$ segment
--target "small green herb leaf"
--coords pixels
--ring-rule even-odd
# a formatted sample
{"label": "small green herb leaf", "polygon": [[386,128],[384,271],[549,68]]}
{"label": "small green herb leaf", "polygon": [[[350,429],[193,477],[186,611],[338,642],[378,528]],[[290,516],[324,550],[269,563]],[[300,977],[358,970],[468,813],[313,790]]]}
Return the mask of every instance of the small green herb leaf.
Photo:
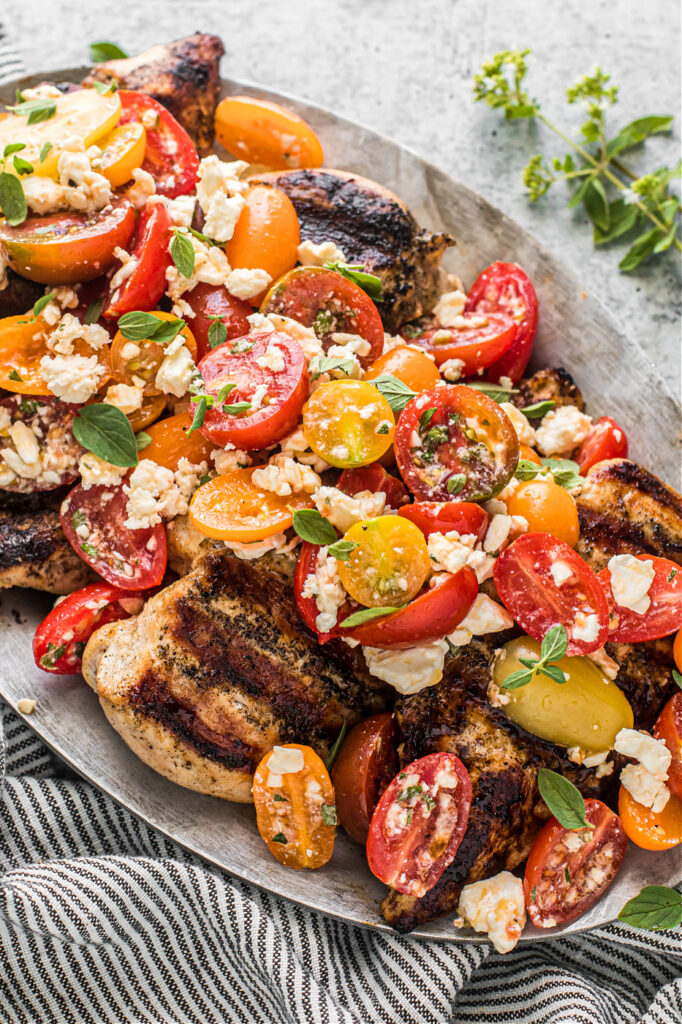
{"label": "small green herb leaf", "polygon": [[335,369],[339,369],[348,376],[352,373],[355,365],[354,361],[348,358],[338,357],[316,356],[311,361],[309,365],[310,374],[312,380],[318,379],[320,375]]}
{"label": "small green herb leaf", "polygon": [[287,840],[283,833],[279,832],[272,837],[272,842],[283,844],[287,844]]}
{"label": "small green herb leaf", "polygon": [[595,177],[590,180],[589,185],[585,190],[582,198],[583,204],[588,215],[594,224],[602,231],[606,232],[609,227],[609,206],[604,187],[600,179]]}
{"label": "small green herb leaf", "polygon": [[237,416],[251,408],[251,402],[245,401],[232,404],[222,404],[222,411],[229,415],[233,415]]}
{"label": "small green herb leaf", "polygon": [[374,607],[362,609],[352,614],[342,621],[340,625],[347,628],[359,625],[372,620],[389,615],[400,610],[398,607]]}
{"label": "small green herb leaf", "polygon": [[150,313],[141,311],[132,311],[121,316],[118,322],[118,328],[126,339],[135,341],[144,340],[153,337],[162,322]]}
{"label": "small green herb leaf", "polygon": [[135,435],[135,439],[138,452],[149,446],[152,442],[152,438],[149,434],[144,431],[140,431]]}
{"label": "small green herb leaf", "polygon": [[194,248],[188,236],[175,229],[173,238],[170,248],[170,253],[174,263],[181,275],[188,279],[192,276],[195,263],[195,257]]}
{"label": "small green herb leaf", "polygon": [[636,119],[624,127],[607,145],[607,154],[611,157],[642,142],[650,135],[670,131],[673,124],[673,117],[652,115]]}
{"label": "small green herb leaf", "polygon": [[530,683],[533,674],[531,670],[527,669],[519,669],[508,675],[504,680],[502,684],[502,689],[516,689],[524,686]]}
{"label": "small green herb leaf", "polygon": [[436,407],[430,407],[421,414],[419,421],[419,433],[422,434],[426,431],[436,411]]}
{"label": "small green herb leaf", "polygon": [[43,162],[53,148],[53,144],[49,141],[44,143],[40,150],[39,155],[39,163]]}
{"label": "small green herb leaf", "polygon": [[618,915],[620,920],[636,928],[655,931],[672,929],[678,927],[682,922],[682,895],[674,889],[657,885],[651,885],[643,888],[639,894],[628,901]]}
{"label": "small green herb leaf", "polygon": [[211,349],[215,348],[227,340],[227,328],[223,321],[218,317],[213,317],[208,332],[208,342]]}
{"label": "small green herb leaf", "polygon": [[16,370],[12,368],[8,374],[9,379],[19,382],[23,382],[23,378],[20,375]]}
{"label": "small green herb leaf", "polygon": [[571,830],[588,827],[588,823],[585,816],[585,803],[582,795],[576,787],[565,777],[548,769],[540,768],[538,772],[538,784],[541,795],[551,812],[564,827]]}
{"label": "small green herb leaf", "polygon": [[345,738],[347,731],[347,721],[344,716],[341,728],[337,737],[328,754],[325,765],[328,771],[331,771],[337,756]]}
{"label": "small green herb leaf", "polygon": [[138,455],[135,437],[127,417],[115,406],[103,403],[87,405],[80,408],[73,422],[73,433],[77,441],[85,448],[107,462],[120,467],[130,467],[138,465]]}
{"label": "small green herb leaf", "polygon": [[528,419],[535,419],[543,417],[551,410],[555,407],[555,400],[545,400],[523,408],[520,410]]}
{"label": "small green herb leaf", "polygon": [[45,295],[44,295],[37,299],[33,306],[33,318],[36,319],[44,309],[55,296],[56,292],[51,292]]}
{"label": "small green herb leaf", "polygon": [[555,624],[548,630],[543,638],[541,645],[541,656],[543,661],[557,661],[564,657],[566,653],[568,641],[566,630],[564,626],[560,624]]}
{"label": "small green herb leaf", "polygon": [[337,542],[336,531],[329,521],[316,509],[304,509],[293,512],[293,527],[298,536],[311,543],[321,545],[331,545]]}
{"label": "small green herb leaf", "polygon": [[90,324],[97,323],[99,320],[101,315],[103,304],[103,297],[101,297],[89,305],[84,316],[84,324]]}
{"label": "small green herb leaf", "polygon": [[480,383],[471,383],[467,385],[472,388],[479,391],[498,403],[509,401],[512,394],[518,393],[519,389],[513,388],[506,388],[498,385],[482,382]]}
{"label": "small green herb leaf", "polygon": [[194,431],[198,429],[203,425],[205,418],[208,405],[207,400],[205,396],[200,396],[197,402],[192,423],[187,433],[187,437],[190,437]]}
{"label": "small green herb leaf", "polygon": [[129,56],[118,44],[108,41],[92,42],[89,47],[90,58],[92,62],[97,64],[106,62],[111,60],[124,59]]}
{"label": "small green herb leaf", "polygon": [[465,474],[455,474],[448,479],[446,485],[448,493],[455,495],[461,492],[465,486],[467,479]]}
{"label": "small green herb leaf", "polygon": [[117,86],[115,81],[112,79],[107,83],[96,81],[92,84],[96,92],[101,95],[114,94],[117,90]]}
{"label": "small green herb leaf", "polygon": [[342,539],[328,546],[328,553],[339,561],[348,561],[351,553],[357,545],[356,542]]}
{"label": "small green herb leaf", "polygon": [[674,668],[672,670],[672,677],[675,683],[682,689],[682,674]]}
{"label": "small green herb leaf", "polygon": [[54,116],[56,112],[56,104],[54,99],[38,99],[20,102],[15,107],[7,107],[10,111],[19,116],[26,116],[29,125],[48,120]]}
{"label": "small green herb leaf", "polygon": [[29,162],[18,156],[14,156],[13,161],[14,167],[18,175],[33,173],[34,169],[33,165]]}
{"label": "small green herb leaf", "polygon": [[381,393],[385,397],[394,413],[400,413],[405,407],[411,399],[417,394],[413,391],[399,379],[391,375],[385,374],[378,377],[371,381],[371,382]]}
{"label": "small green herb leaf", "polygon": [[13,154],[21,151],[26,148],[26,143],[11,143],[6,145],[3,151],[3,157],[6,158]]}
{"label": "small green herb leaf", "polygon": [[557,665],[549,664],[540,666],[539,671],[548,677],[558,684],[566,684],[566,677],[563,671]]}
{"label": "small green herb leaf", "polygon": [[0,207],[10,226],[16,226],[24,221],[27,215],[27,207],[24,192],[19,178],[8,172],[3,171],[0,175]]}
{"label": "small green herb leaf", "polygon": [[376,302],[380,302],[383,300],[382,283],[380,278],[366,271],[363,265],[359,264],[352,265],[337,260],[325,264],[326,268],[337,272],[353,282],[357,285]]}
{"label": "small green herb leaf", "polygon": [[320,810],[323,823],[328,826],[336,826],[338,823],[336,807],[335,805],[322,804]]}
{"label": "small green herb leaf", "polygon": [[649,256],[653,253],[657,243],[663,234],[658,228],[654,228],[639,236],[620,262],[618,267],[624,272],[628,272],[634,269],[638,266]]}

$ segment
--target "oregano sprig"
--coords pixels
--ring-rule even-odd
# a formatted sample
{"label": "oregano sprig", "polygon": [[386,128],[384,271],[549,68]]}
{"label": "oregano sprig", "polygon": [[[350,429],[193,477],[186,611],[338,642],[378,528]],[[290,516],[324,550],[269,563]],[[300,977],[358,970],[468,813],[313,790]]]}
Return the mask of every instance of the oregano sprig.
{"label": "oregano sprig", "polygon": [[541,642],[541,658],[519,658],[520,662],[525,667],[509,674],[502,683],[502,688],[510,690],[519,688],[529,684],[535,675],[542,673],[558,684],[564,684],[566,680],[564,673],[554,662],[559,661],[566,653],[568,641],[566,630],[562,624],[556,624],[549,629]]}

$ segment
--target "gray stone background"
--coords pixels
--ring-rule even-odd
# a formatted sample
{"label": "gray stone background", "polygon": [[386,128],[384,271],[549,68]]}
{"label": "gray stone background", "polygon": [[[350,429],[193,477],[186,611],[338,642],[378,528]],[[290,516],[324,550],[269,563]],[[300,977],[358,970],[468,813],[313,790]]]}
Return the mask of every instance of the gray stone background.
{"label": "gray stone background", "polygon": [[578,274],[586,291],[599,296],[626,333],[640,341],[676,393],[680,393],[680,262],[675,251],[627,276],[616,267],[624,249],[616,245],[595,251],[585,216],[566,209],[566,190],[560,183],[539,204],[530,204],[524,193],[520,172],[533,152],[561,155],[563,146],[547,129],[522,122],[505,124],[500,115],[472,101],[471,80],[483,59],[501,48],[531,47],[529,89],[542,103],[544,114],[577,138],[578,112],[565,103],[565,87],[599,63],[620,87],[619,103],[609,118],[614,129],[643,114],[676,114],[675,135],[653,139],[628,159],[637,171],[675,163],[679,156],[680,106],[680,8],[676,0],[501,0],[142,0],[86,3],[78,0],[0,0],[0,16],[30,72],[85,63],[90,40],[115,40],[130,53],[199,30],[221,34],[226,47],[223,73],[300,95],[387,134],[419,152],[484,195],[550,247]]}

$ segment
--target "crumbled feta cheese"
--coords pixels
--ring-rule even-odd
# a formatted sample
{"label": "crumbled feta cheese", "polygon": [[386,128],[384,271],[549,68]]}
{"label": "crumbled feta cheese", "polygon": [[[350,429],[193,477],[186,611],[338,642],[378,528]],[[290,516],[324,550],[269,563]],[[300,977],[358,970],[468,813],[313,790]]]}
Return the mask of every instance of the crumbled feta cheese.
{"label": "crumbled feta cheese", "polygon": [[25,464],[38,464],[40,455],[40,446],[37,438],[34,432],[28,424],[21,420],[17,420],[8,427],[9,435],[15,447],[18,454]]}
{"label": "crumbled feta cheese", "polygon": [[285,361],[282,349],[277,346],[275,342],[271,342],[263,355],[256,358],[256,364],[263,369],[268,369],[274,372],[282,372],[285,368]]}
{"label": "crumbled feta cheese", "polygon": [[100,379],[107,373],[98,360],[97,355],[83,356],[74,354],[65,356],[57,354],[53,356],[43,356],[40,362],[41,372],[46,385],[52,394],[71,404],[83,404],[97,391]]}
{"label": "crumbled feta cheese", "polygon": [[245,198],[239,194],[228,198],[225,193],[217,192],[210,201],[204,222],[203,233],[210,238],[220,242],[225,242],[231,239],[245,204]]}
{"label": "crumbled feta cheese", "polygon": [[615,603],[639,614],[645,614],[652,603],[648,593],[655,576],[653,561],[639,559],[631,554],[614,555],[608,562],[611,589]]}
{"label": "crumbled feta cheese", "polygon": [[573,576],[573,570],[564,562],[558,559],[550,565],[550,573],[556,586],[559,587]]}
{"label": "crumbled feta cheese", "polygon": [[111,464],[101,459],[92,452],[87,452],[79,458],[78,469],[81,476],[81,485],[85,491],[94,486],[104,485],[109,486],[116,486],[121,482],[126,471],[125,469]]}
{"label": "crumbled feta cheese", "polygon": [[464,565],[468,565],[476,574],[479,584],[491,577],[494,566],[495,558],[483,551],[475,548],[478,539],[475,534],[460,535],[456,530],[447,533],[432,533],[427,540],[429,554],[434,566],[434,571],[446,571],[452,573],[459,571]]}
{"label": "crumbled feta cheese", "polygon": [[188,502],[175,482],[173,471],[148,459],[143,459],[132,472],[128,486],[124,484],[124,491],[127,496],[127,518],[124,525],[130,529],[142,529],[151,527],[160,523],[163,516],[169,518],[186,513],[188,506]]}
{"label": "crumbled feta cheese", "polygon": [[107,178],[93,170],[89,156],[85,153],[63,151],[58,158],[58,171],[59,183],[63,188],[68,208],[90,213],[100,210],[110,202],[112,193],[110,184]]}
{"label": "crumbled feta cheese", "polygon": [[606,652],[605,648],[603,647],[596,651],[590,652],[587,656],[590,660],[594,662],[609,679],[615,680],[619,671],[619,665]]}
{"label": "crumbled feta cheese", "polygon": [[156,193],[156,184],[151,174],[140,167],[134,169],[132,173],[133,184],[126,191],[126,198],[136,209],[141,210],[146,206],[148,199]]}
{"label": "crumbled feta cheese", "polygon": [[363,651],[369,673],[390,684],[401,694],[413,694],[439,682],[442,677],[445,656],[449,649],[446,640],[439,640],[428,644],[400,650],[386,650],[363,645]]}
{"label": "crumbled feta cheese", "polygon": [[267,466],[255,469],[252,475],[252,482],[255,486],[271,491],[280,496],[288,496],[295,492],[305,492],[311,494],[321,487],[321,479],[310,467],[302,464],[291,458],[280,453],[274,456],[269,462]]}
{"label": "crumbled feta cheese", "polygon": [[317,473],[321,473],[330,468],[329,464],[316,455],[309,447],[302,428],[303,427],[299,427],[280,441],[281,454],[295,459],[299,462],[309,466]]}
{"label": "crumbled feta cheese", "polygon": [[186,234],[194,250],[194,265],[192,273],[189,278],[184,277],[173,263],[166,268],[166,279],[168,283],[167,294],[176,306],[181,299],[183,294],[194,289],[198,283],[205,283],[217,286],[225,284],[230,273],[230,266],[224,251],[220,246],[208,246],[194,235]]}
{"label": "crumbled feta cheese", "polygon": [[112,293],[118,290],[121,286],[134,272],[138,264],[137,260],[126,251],[120,247],[114,248],[114,255],[121,261],[121,265],[110,280],[110,288]]}
{"label": "crumbled feta cheese", "polygon": [[256,268],[239,268],[231,271],[226,281],[226,286],[229,292],[236,297],[247,300],[259,295],[267,286],[271,280],[271,276],[265,270]]}
{"label": "crumbled feta cheese", "polygon": [[16,707],[19,713],[26,715],[31,715],[34,711],[37,705],[36,699],[22,698],[18,700]]}
{"label": "crumbled feta cheese", "polygon": [[285,552],[292,549],[299,542],[300,538],[295,538],[293,542],[287,543],[286,533],[282,532],[265,538],[259,541],[244,543],[233,541],[223,541],[223,545],[237,557],[243,560],[253,560],[261,557],[265,554],[275,550]]}
{"label": "crumbled feta cheese", "polygon": [[108,387],[104,400],[104,404],[110,404],[116,407],[127,416],[141,408],[143,400],[144,390],[136,386],[119,383]]}
{"label": "crumbled feta cheese", "polygon": [[506,414],[513,426],[520,444],[531,446],[536,445],[536,432],[529,422],[525,415],[510,402],[502,402],[500,407]]}
{"label": "crumbled feta cheese", "polygon": [[244,161],[223,162],[214,154],[201,160],[198,169],[198,180],[196,190],[196,195],[202,210],[206,218],[210,216],[213,203],[218,196],[232,196],[239,195],[248,189],[248,183],[240,180],[241,175],[248,169],[248,164]]}
{"label": "crumbled feta cheese", "polygon": [[155,384],[162,392],[180,398],[185,395],[196,373],[196,367],[190,351],[185,344],[182,334],[178,334],[168,347],[156,375]]}
{"label": "crumbled feta cheese", "polygon": [[212,451],[210,456],[215,465],[215,468],[218,475],[224,475],[237,469],[249,466],[252,463],[248,452],[231,447],[223,449],[216,449]]}
{"label": "crumbled feta cheese", "polygon": [[572,631],[572,636],[574,640],[582,641],[586,643],[591,643],[595,641],[599,634],[599,619],[596,614],[578,610],[575,619]]}
{"label": "crumbled feta cheese", "polygon": [[302,591],[302,598],[314,598],[319,613],[316,618],[316,628],[321,633],[329,632],[336,624],[338,610],[345,602],[347,595],[341,583],[338,572],[337,561],[334,557],[329,555],[327,547],[321,547],[318,552],[316,570],[305,578]]}
{"label": "crumbled feta cheese", "polygon": [[334,487],[321,486],[312,496],[314,502],[317,508],[341,533],[345,533],[354,523],[364,520],[378,517],[383,513],[386,502],[386,496],[384,492],[362,491],[353,496],[348,495]]}
{"label": "crumbled feta cheese", "polygon": [[161,196],[154,196],[152,202],[161,202],[166,208],[174,227],[191,228],[194,215],[196,203],[196,199],[194,195],[184,195],[171,199]]}
{"label": "crumbled feta cheese", "polygon": [[174,482],[185,500],[188,503],[194,493],[201,484],[201,478],[205,476],[208,472],[208,463],[204,461],[198,464],[192,463],[184,456],[179,459],[177,468],[174,474]]}
{"label": "crumbled feta cheese", "polygon": [[470,642],[473,636],[480,636],[505,630],[511,628],[514,624],[513,616],[502,606],[483,593],[479,593],[466,616],[449,637],[452,644],[458,647],[464,646]]}
{"label": "crumbled feta cheese", "polygon": [[483,543],[483,551],[490,553],[499,552],[508,538],[513,525],[512,521],[512,517],[506,514],[494,514],[488,527]]}
{"label": "crumbled feta cheese", "polygon": [[330,262],[345,262],[345,257],[342,251],[331,241],[327,241],[317,244],[309,240],[303,240],[298,247],[298,262],[305,266],[312,266],[321,267]]}
{"label": "crumbled feta cheese", "polygon": [[433,310],[433,314],[439,325],[446,327],[457,326],[465,307],[466,300],[466,296],[462,291],[456,290],[444,293],[440,296]]}
{"label": "crumbled feta cheese", "polygon": [[48,350],[59,355],[68,356],[74,354],[74,342],[83,342],[96,351],[110,346],[111,339],[106,329],[97,324],[82,324],[73,314],[64,313],[56,326],[49,334],[46,341]]}
{"label": "crumbled feta cheese", "polygon": [[294,339],[300,346],[308,363],[315,357],[325,355],[324,349],[313,329],[305,326],[290,318],[275,314],[264,315],[255,313],[248,317],[253,331],[273,330],[282,331]]}
{"label": "crumbled feta cheese", "polygon": [[21,89],[22,101],[52,99],[62,99],[64,95],[56,86],[48,83],[44,83],[37,86],[28,88]]}
{"label": "crumbled feta cheese", "polygon": [[670,790],[665,786],[671,761],[671,753],[666,744],[646,733],[632,729],[621,729],[615,738],[614,749],[621,754],[636,759],[640,764],[628,764],[621,771],[620,781],[636,801],[646,807],[651,808],[654,813],[659,813],[666,805],[670,796]]}
{"label": "crumbled feta cheese", "polygon": [[577,407],[570,405],[565,405],[547,412],[535,434],[537,446],[544,455],[567,455],[580,445],[590,431],[592,421],[590,417],[582,413]]}
{"label": "crumbled feta cheese", "polygon": [[466,364],[462,359],[452,358],[443,362],[439,368],[441,374],[447,381],[454,382],[462,378]]}
{"label": "crumbled feta cheese", "polygon": [[304,759],[302,750],[298,748],[289,748],[275,745],[268,759],[268,768],[270,772],[279,775],[296,773],[302,770],[304,766]]}
{"label": "crumbled feta cheese", "polygon": [[509,953],[516,945],[522,933],[526,920],[525,905],[522,880],[507,871],[503,871],[493,877],[463,886],[457,911],[476,932],[486,932],[499,953]]}

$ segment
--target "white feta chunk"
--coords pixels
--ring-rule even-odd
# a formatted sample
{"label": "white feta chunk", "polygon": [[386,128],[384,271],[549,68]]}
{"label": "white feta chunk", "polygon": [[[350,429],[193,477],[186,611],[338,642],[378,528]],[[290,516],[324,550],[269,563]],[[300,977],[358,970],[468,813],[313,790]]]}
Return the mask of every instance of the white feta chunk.
{"label": "white feta chunk", "polygon": [[298,262],[305,266],[312,266],[321,267],[328,263],[335,262],[345,262],[345,257],[342,251],[331,241],[327,241],[317,244],[309,240],[303,240],[298,247]]}
{"label": "white feta chunk", "polygon": [[519,443],[533,447],[536,443],[536,432],[529,422],[525,415],[514,405],[510,402],[504,402],[499,405],[510,420],[518,438]]}
{"label": "white feta chunk", "polygon": [[401,694],[413,694],[439,682],[442,677],[445,656],[449,649],[446,640],[439,640],[431,643],[401,650],[386,650],[363,645],[363,651],[369,672],[378,678],[390,684]]}
{"label": "white feta chunk", "polygon": [[302,598],[314,598],[319,613],[316,618],[316,628],[321,633],[329,632],[336,624],[338,609],[346,602],[347,594],[342,585],[338,572],[337,560],[333,556],[329,555],[327,547],[321,547],[318,553],[315,572],[308,575],[304,581],[302,592]]}
{"label": "white feta chunk", "polygon": [[226,281],[226,286],[229,292],[236,297],[247,300],[253,298],[263,292],[271,280],[271,276],[265,270],[256,268],[241,268],[230,271]]}
{"label": "white feta chunk", "polygon": [[590,430],[592,422],[591,417],[584,414],[576,407],[571,405],[565,405],[552,410],[546,414],[535,433],[537,446],[545,456],[560,456],[569,454],[580,445],[587,436]]}
{"label": "white feta chunk", "polygon": [[141,408],[143,400],[144,393],[143,389],[134,385],[128,385],[120,383],[108,387],[104,400],[104,404],[110,404],[116,407],[127,416]]}
{"label": "white feta chunk", "polygon": [[636,759],[640,764],[628,764],[621,771],[620,781],[636,801],[644,806],[651,808],[654,813],[660,812],[666,805],[670,796],[670,790],[665,786],[672,757],[669,749],[663,742],[646,733],[632,729],[621,729],[615,738],[614,749],[621,754]]}
{"label": "white feta chunk", "polygon": [[353,496],[348,495],[334,487],[322,486],[312,494],[312,498],[317,508],[341,533],[345,533],[354,523],[369,519],[375,518],[383,513],[386,502],[386,496],[384,492],[362,491]]}
{"label": "white feta chunk", "polygon": [[654,562],[648,559],[642,561],[631,554],[614,555],[609,561],[608,565],[612,594],[617,605],[624,607],[638,614],[645,614],[652,603],[648,593],[655,577]]}
{"label": "white feta chunk", "polygon": [[493,877],[464,886],[460,896],[457,912],[475,931],[486,933],[499,953],[508,953],[517,945],[526,921],[526,914],[522,880],[506,870]]}

